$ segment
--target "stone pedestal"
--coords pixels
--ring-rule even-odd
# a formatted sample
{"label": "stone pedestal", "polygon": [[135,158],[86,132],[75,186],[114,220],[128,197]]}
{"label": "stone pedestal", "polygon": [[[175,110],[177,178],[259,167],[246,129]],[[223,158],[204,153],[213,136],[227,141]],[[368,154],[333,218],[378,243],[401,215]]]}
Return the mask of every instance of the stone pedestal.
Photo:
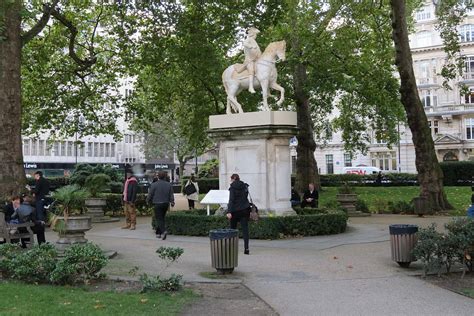
{"label": "stone pedestal", "polygon": [[231,175],[235,173],[239,174],[242,181],[248,183],[250,193],[254,202],[260,210],[280,215],[290,215],[295,214],[291,207],[290,199],[291,195],[291,165],[289,141],[297,132],[296,123],[296,112],[252,112],[239,114],[210,116],[209,135],[219,143],[219,186],[222,191],[229,188]]}
{"label": "stone pedestal", "polygon": [[110,216],[106,216],[105,217],[103,208],[106,206],[106,199],[102,198],[88,198],[85,202],[88,211],[87,212],[89,216],[91,216],[93,224],[94,223],[116,222],[120,220],[119,218],[111,218]]}

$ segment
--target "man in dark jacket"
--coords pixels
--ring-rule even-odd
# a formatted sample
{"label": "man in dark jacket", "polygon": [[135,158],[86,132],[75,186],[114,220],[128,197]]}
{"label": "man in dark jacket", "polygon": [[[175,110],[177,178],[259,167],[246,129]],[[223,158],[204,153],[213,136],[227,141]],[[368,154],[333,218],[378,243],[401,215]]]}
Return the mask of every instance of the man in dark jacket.
{"label": "man in dark jacket", "polygon": [[248,199],[248,184],[241,181],[238,174],[233,174],[231,177],[231,184],[229,190],[229,196],[228,211],[227,216],[230,221],[230,225],[232,229],[236,229],[238,221],[241,224],[244,241],[244,254],[249,254],[249,239],[248,222],[250,215],[250,203]]}
{"label": "man in dark jacket", "polygon": [[45,223],[47,220],[45,208],[45,197],[49,194],[50,186],[49,181],[43,177],[43,173],[41,171],[37,171],[33,174],[36,181],[35,186],[33,193],[36,201],[35,205],[36,211],[35,232],[37,235],[37,239],[39,244],[46,242],[45,237]]}
{"label": "man in dark jacket", "polygon": [[307,206],[309,206],[313,208],[317,208],[318,206],[319,193],[318,192],[315,188],[313,183],[308,184],[308,191],[307,189],[304,193],[303,200],[301,204],[302,209],[303,208]]}
{"label": "man in dark jacket", "polygon": [[173,188],[170,182],[166,181],[166,173],[162,171],[158,171],[158,180],[151,184],[147,198],[147,204],[154,204],[154,208],[156,223],[156,237],[165,240],[167,236],[165,221],[165,217],[166,213],[171,203],[172,208],[175,205],[174,200],[174,195]]}
{"label": "man in dark jacket", "polygon": [[138,182],[136,178],[132,172],[128,171],[126,175],[127,175],[127,179],[124,184],[123,198],[124,206],[124,210],[126,218],[126,224],[121,229],[125,229],[136,230],[136,208],[135,204],[137,195],[138,187]]}

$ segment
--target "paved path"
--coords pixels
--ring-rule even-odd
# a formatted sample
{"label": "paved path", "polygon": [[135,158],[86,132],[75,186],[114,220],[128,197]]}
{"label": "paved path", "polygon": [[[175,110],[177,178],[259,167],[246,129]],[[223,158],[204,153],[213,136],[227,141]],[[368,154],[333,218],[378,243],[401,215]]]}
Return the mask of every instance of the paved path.
{"label": "paved path", "polygon": [[[425,218],[386,215],[351,219],[346,233],[337,235],[272,241],[250,240],[251,256],[239,255],[239,266],[234,273],[235,277],[242,280],[244,284],[282,315],[424,315],[473,315],[474,300],[453,293],[430,284],[416,277],[409,275],[420,273],[420,265],[415,263],[407,270],[399,268],[390,258],[388,225],[392,223],[412,223],[427,227],[432,222],[437,222],[440,228],[450,218],[431,217]],[[166,242],[156,239],[149,223],[150,218],[140,218],[136,231],[121,230],[118,224],[97,224],[86,236],[106,249],[118,250],[118,258],[111,261],[106,272],[112,275],[125,275],[134,266],[140,267],[140,272],[157,273],[163,268],[154,252],[161,245],[182,247],[185,251],[181,260],[167,271],[183,274],[187,281],[210,281],[200,276],[200,272],[211,271],[209,242],[208,238],[200,237],[169,236]]]}

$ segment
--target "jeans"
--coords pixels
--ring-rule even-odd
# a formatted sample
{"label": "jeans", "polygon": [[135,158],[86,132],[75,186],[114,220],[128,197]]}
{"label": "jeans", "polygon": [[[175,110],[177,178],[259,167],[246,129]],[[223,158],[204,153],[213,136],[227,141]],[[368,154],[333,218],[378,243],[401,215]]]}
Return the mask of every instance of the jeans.
{"label": "jeans", "polygon": [[45,205],[45,199],[37,199],[36,202],[35,206],[36,210],[36,219],[39,221],[45,221],[46,223],[46,216],[44,207]]}
{"label": "jeans", "polygon": [[232,218],[230,220],[230,226],[233,230],[237,228],[237,224],[239,221],[242,229],[242,230],[244,242],[244,246],[245,250],[249,250],[249,232],[248,223],[250,215],[250,209],[245,209],[247,210],[242,210],[230,213],[232,214]]}
{"label": "jeans", "polygon": [[156,234],[160,234],[165,232],[166,230],[165,221],[165,217],[166,213],[169,208],[169,203],[159,203],[154,205],[154,209],[156,222]]}

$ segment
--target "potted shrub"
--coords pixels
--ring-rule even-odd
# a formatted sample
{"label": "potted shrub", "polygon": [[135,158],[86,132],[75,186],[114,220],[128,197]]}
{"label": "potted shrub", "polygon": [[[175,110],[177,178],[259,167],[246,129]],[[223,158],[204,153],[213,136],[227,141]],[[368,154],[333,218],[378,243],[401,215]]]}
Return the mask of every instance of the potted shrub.
{"label": "potted shrub", "polygon": [[357,195],[352,187],[351,187],[346,183],[345,183],[340,187],[339,187],[337,196],[336,197],[337,200],[340,204],[342,208],[346,210],[350,215],[350,213],[354,213],[356,212],[356,208],[357,200],[358,200]]}
{"label": "potted shrub", "polygon": [[58,205],[56,209],[57,213],[51,218],[51,226],[54,231],[58,232],[59,238],[55,245],[59,251],[63,251],[69,246],[76,243],[86,243],[85,234],[91,227],[91,217],[82,215],[83,213],[85,199],[91,194],[77,185],[69,185],[58,189],[52,195]]}
{"label": "potted shrub", "polygon": [[103,173],[99,173],[97,174],[93,174],[88,176],[85,181],[84,186],[85,189],[90,192],[90,197],[85,200],[85,204],[89,213],[94,221],[103,221],[100,219],[104,218],[104,213],[103,208],[106,204],[106,199],[99,196],[100,193],[106,191],[110,186],[111,180],[109,176]]}

